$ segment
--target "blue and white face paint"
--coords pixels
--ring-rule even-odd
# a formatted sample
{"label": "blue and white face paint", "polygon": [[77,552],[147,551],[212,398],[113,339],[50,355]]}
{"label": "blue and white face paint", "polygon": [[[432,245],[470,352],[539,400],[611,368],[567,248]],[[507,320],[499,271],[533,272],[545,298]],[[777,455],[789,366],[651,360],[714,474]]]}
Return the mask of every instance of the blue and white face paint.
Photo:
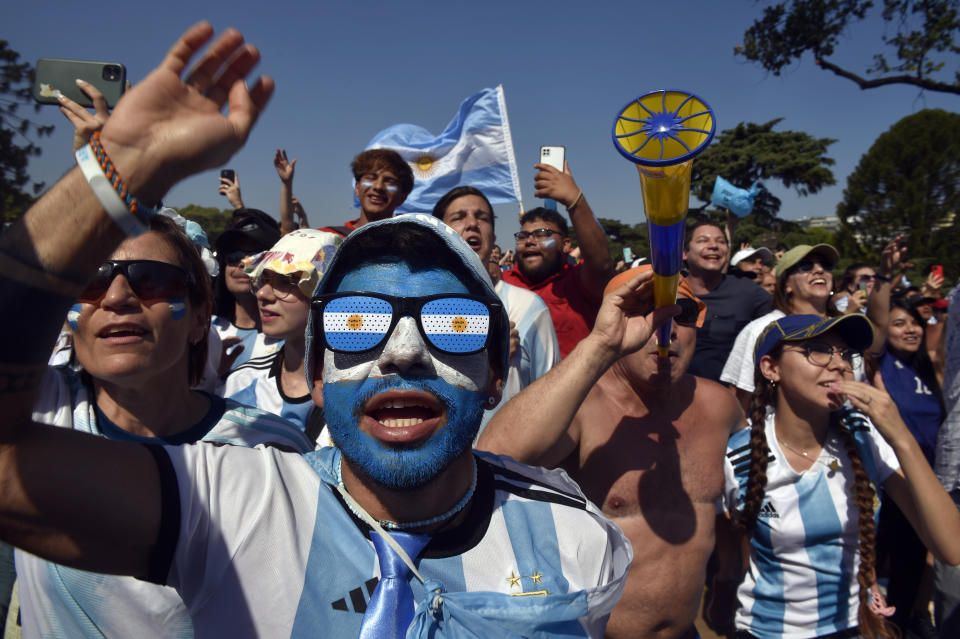
{"label": "blue and white face paint", "polygon": [[181,319],[185,317],[186,313],[186,300],[183,298],[168,298],[167,302],[169,306],[173,319]]}
{"label": "blue and white face paint", "polygon": [[551,237],[541,240],[540,244],[545,248],[550,249],[557,245],[557,241]]}
{"label": "blue and white face paint", "polygon": [[[482,418],[490,375],[487,351],[464,355],[446,355],[430,349],[420,333],[413,318],[403,316],[382,347],[366,353],[336,354],[328,350],[323,353],[324,411],[332,437],[349,463],[380,484],[393,489],[411,489],[429,482],[470,446]],[[452,273],[444,269],[412,270],[404,260],[365,264],[347,274],[339,284],[337,291],[367,291],[398,296],[423,296],[440,293],[469,293],[465,285]],[[389,433],[394,429],[432,424],[432,411],[439,407],[440,412],[434,428],[420,444],[406,445],[374,437],[372,433]],[[430,397],[422,406],[406,408],[377,397],[390,392]],[[371,414],[371,406],[383,406],[391,403],[393,415],[376,419]]]}
{"label": "blue and white face paint", "polygon": [[72,331],[78,331],[78,322],[82,309],[82,304],[78,302],[72,305],[67,314],[67,322]]}
{"label": "blue and white face paint", "polygon": [[[384,190],[390,193],[395,193],[399,191],[399,185],[389,183],[384,185]],[[375,187],[375,182],[371,180],[361,180],[359,184],[361,188],[367,189]]]}

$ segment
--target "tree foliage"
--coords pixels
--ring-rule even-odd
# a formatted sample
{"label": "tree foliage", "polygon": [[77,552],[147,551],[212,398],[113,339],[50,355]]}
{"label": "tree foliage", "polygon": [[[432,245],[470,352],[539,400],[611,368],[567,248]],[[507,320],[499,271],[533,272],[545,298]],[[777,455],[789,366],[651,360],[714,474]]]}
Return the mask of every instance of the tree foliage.
{"label": "tree foliage", "polygon": [[[7,41],[0,39],[0,197],[5,217],[8,211],[18,211],[27,207],[32,199],[29,194],[24,192],[30,180],[27,170],[29,158],[41,155],[41,149],[33,140],[31,136],[41,137],[50,134],[54,129],[53,125],[41,126],[18,114],[21,107],[31,105],[36,112],[40,105],[33,102],[31,91],[33,79],[33,69],[29,63],[19,61],[20,55],[9,47]],[[33,194],[38,194],[44,187],[43,182],[35,182],[31,184]]]}
{"label": "tree foliage", "polygon": [[748,189],[757,181],[761,190],[756,199],[752,216],[759,225],[776,230],[783,224],[776,217],[782,202],[765,188],[762,180],[774,179],[803,196],[817,192],[825,186],[836,184],[830,167],[835,161],[826,156],[827,149],[835,140],[827,138],[815,138],[804,132],[772,130],[783,118],[777,118],[764,124],[740,123],[732,129],[725,130],[716,136],[710,146],[693,161],[691,188],[693,196],[706,203],[710,201],[717,176],[721,176],[738,188]]}
{"label": "tree foliage", "polygon": [[911,260],[917,262],[941,263],[956,271],[957,224],[952,221],[960,205],[960,114],[934,109],[921,111],[900,120],[874,142],[849,178],[838,213],[842,225],[841,244],[846,250],[859,250],[864,257],[875,259],[886,242],[899,233],[906,233]]}
{"label": "tree foliage", "polygon": [[183,217],[196,222],[202,227],[207,235],[210,246],[213,247],[218,237],[224,230],[232,215],[234,209],[227,209],[223,210],[213,207],[204,207],[194,204],[190,204],[177,210]]}
{"label": "tree foliage", "polygon": [[[960,72],[956,72],[959,48],[956,38],[960,24],[960,0],[883,0],[881,14],[887,28],[873,60],[873,65],[865,70],[865,75],[874,76],[869,79],[837,64],[830,59],[840,39],[852,24],[864,20],[871,12],[879,9],[872,0],[792,0],[765,7],[762,15],[744,33],[743,44],[735,47],[734,53],[758,64],[778,76],[786,66],[810,52],[819,66],[856,83],[862,90],[893,84],[907,84],[933,91],[960,94]],[[896,57],[891,60],[885,52],[892,52]]]}

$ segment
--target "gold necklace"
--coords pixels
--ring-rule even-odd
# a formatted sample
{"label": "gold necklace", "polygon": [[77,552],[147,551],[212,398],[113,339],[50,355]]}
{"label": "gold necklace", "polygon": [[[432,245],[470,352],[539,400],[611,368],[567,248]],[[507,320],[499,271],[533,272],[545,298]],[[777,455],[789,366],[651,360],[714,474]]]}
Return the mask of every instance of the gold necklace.
{"label": "gold necklace", "polygon": [[829,463],[821,461],[818,457],[814,458],[809,454],[806,451],[798,449],[792,446],[780,437],[777,436],[779,443],[792,451],[815,463],[820,463],[832,471],[836,471],[840,468],[839,460],[835,457],[831,456],[832,458]]}

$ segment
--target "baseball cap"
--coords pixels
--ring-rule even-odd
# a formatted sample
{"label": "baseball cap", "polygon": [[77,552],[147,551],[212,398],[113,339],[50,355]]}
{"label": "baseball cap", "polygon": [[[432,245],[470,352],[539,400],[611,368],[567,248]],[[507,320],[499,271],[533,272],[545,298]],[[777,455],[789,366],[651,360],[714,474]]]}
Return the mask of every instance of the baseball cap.
{"label": "baseball cap", "polygon": [[839,259],[839,255],[835,248],[828,244],[807,245],[803,244],[794,247],[785,253],[780,259],[775,268],[775,274],[778,278],[788,270],[800,262],[810,254],[817,254],[827,261],[832,265],[835,265]]}
{"label": "baseball cap", "polygon": [[217,252],[221,254],[228,250],[234,242],[242,238],[246,238],[256,243],[261,250],[266,250],[273,246],[281,237],[279,223],[273,218],[259,209],[244,208],[235,211],[231,220],[226,229],[217,239],[215,245]]}
{"label": "baseball cap", "polygon": [[773,259],[773,255],[769,248],[763,247],[757,248],[746,248],[736,252],[731,259],[730,265],[735,266],[740,262],[746,259],[749,259],[758,254],[762,256],[764,264],[768,265],[772,263]]}
{"label": "baseball cap", "polygon": [[823,334],[833,329],[840,335],[851,349],[862,352],[870,346],[874,339],[874,331],[872,323],[862,313],[852,313],[826,319],[814,314],[788,315],[770,323],[759,336],[755,349],[755,363],[772,350],[781,341],[803,341]]}
{"label": "baseball cap", "polygon": [[[654,270],[651,264],[642,264],[641,265],[624,271],[613,277],[607,284],[604,289],[604,296],[631,280],[640,273]],[[695,295],[691,287],[683,276],[679,274],[678,292],[682,292],[684,295],[697,303],[699,310],[696,326],[699,328],[703,326],[707,309],[707,305]]]}

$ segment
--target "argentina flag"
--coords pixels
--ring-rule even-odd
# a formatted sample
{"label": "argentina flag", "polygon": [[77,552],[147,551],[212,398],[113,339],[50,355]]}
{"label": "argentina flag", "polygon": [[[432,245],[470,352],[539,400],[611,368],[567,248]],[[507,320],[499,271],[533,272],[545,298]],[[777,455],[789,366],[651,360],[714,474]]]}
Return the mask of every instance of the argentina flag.
{"label": "argentina flag", "polygon": [[414,187],[402,206],[397,208],[396,213],[429,212],[442,195],[456,186],[469,185],[480,189],[493,204],[521,201],[519,179],[513,148],[502,85],[480,91],[463,101],[457,114],[440,135],[436,136],[422,127],[410,124],[397,124],[381,131],[368,144],[367,149],[384,148],[396,151],[407,161],[414,173]]}

